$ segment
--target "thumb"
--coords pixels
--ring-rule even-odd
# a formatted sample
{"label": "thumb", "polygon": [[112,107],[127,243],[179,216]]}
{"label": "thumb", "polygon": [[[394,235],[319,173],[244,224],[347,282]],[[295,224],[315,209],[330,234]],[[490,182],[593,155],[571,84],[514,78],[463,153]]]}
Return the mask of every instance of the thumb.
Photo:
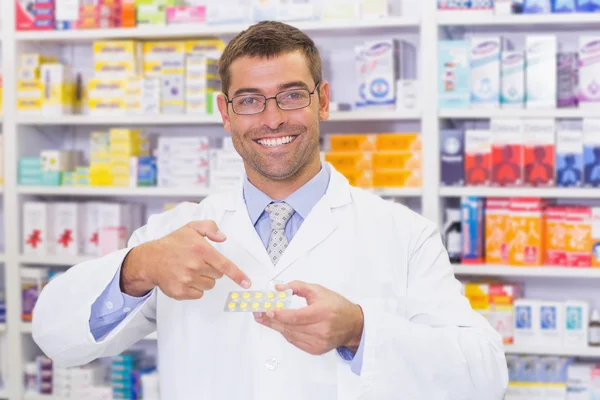
{"label": "thumb", "polygon": [[306,299],[309,305],[317,299],[318,295],[318,286],[304,282],[295,280],[286,284],[279,284],[274,287],[280,291],[288,290],[292,290],[294,295],[302,297]]}
{"label": "thumb", "polygon": [[219,229],[215,222],[211,220],[206,220],[204,221],[194,221],[187,224],[188,227],[194,230],[201,235],[215,242],[223,242],[226,240],[226,236]]}

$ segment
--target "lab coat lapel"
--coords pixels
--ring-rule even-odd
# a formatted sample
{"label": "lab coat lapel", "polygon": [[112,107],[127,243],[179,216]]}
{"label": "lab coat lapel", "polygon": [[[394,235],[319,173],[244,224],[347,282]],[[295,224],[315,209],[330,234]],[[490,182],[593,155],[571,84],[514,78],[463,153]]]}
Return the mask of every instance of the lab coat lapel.
{"label": "lab coat lapel", "polygon": [[262,265],[270,269],[272,268],[272,263],[261,240],[252,223],[243,196],[243,189],[241,186],[235,195],[231,197],[225,206],[226,210],[226,214],[224,220],[223,232],[225,233],[229,240],[233,240],[241,246],[257,260]]}
{"label": "lab coat lapel", "polygon": [[332,168],[332,172],[329,185],[326,193],[314,207],[309,214],[289,244],[273,271],[275,275],[279,274],[287,268],[300,257],[324,241],[337,228],[336,223],[333,213],[333,209],[351,202],[350,187],[346,178]]}

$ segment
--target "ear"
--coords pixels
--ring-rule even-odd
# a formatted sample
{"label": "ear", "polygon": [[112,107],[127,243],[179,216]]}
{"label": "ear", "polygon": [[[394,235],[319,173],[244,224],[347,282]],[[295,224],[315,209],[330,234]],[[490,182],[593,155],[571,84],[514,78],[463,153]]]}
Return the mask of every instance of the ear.
{"label": "ear", "polygon": [[218,96],[217,100],[219,111],[221,115],[225,131],[227,132],[231,132],[231,125],[230,116],[228,110],[228,104],[224,94],[220,93]]}
{"label": "ear", "polygon": [[319,98],[319,117],[320,121],[324,121],[328,120],[330,112],[329,109],[330,105],[330,101],[331,91],[329,83],[323,80],[319,86],[318,90],[320,94],[318,98]]}

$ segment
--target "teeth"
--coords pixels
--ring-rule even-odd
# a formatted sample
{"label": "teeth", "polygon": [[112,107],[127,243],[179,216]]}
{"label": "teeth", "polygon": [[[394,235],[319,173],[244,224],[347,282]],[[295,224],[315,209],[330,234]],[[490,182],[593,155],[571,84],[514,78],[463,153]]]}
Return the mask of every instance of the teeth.
{"label": "teeth", "polygon": [[291,136],[287,136],[287,137],[278,138],[274,139],[268,139],[258,140],[258,143],[266,147],[273,147],[280,146],[291,142],[296,138]]}

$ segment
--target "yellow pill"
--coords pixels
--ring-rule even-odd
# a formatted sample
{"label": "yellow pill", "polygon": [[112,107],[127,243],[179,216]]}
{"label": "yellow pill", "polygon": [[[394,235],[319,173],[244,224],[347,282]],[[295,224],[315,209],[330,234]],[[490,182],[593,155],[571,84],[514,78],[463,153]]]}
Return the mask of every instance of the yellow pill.
{"label": "yellow pill", "polygon": [[248,305],[248,303],[247,302],[243,302],[240,304],[240,308],[242,309],[246,309]]}
{"label": "yellow pill", "polygon": [[234,291],[231,295],[231,298],[234,299],[234,300],[239,298],[239,293],[235,292]]}
{"label": "yellow pill", "polygon": [[254,302],[253,304],[252,302],[252,308],[254,309],[258,309],[260,305],[258,302]]}
{"label": "yellow pill", "polygon": [[284,306],[285,305],[281,302],[277,302],[276,304],[276,308],[279,309],[283,308]]}
{"label": "yellow pill", "polygon": [[279,292],[278,295],[279,298],[282,299],[286,298],[287,297],[287,293],[285,292]]}
{"label": "yellow pill", "polygon": [[263,295],[261,292],[256,292],[255,294],[255,298],[258,299],[262,299]]}
{"label": "yellow pill", "polygon": [[275,297],[275,293],[271,292],[268,292],[267,294],[267,298],[272,299]]}
{"label": "yellow pill", "polygon": [[245,299],[249,299],[251,296],[252,295],[248,292],[246,292],[243,294],[243,298]]}
{"label": "yellow pill", "polygon": [[237,305],[233,302],[231,302],[228,304],[228,308],[230,309],[234,309],[236,306]]}
{"label": "yellow pill", "polygon": [[264,307],[266,309],[270,309],[272,306],[271,302],[265,302]]}

